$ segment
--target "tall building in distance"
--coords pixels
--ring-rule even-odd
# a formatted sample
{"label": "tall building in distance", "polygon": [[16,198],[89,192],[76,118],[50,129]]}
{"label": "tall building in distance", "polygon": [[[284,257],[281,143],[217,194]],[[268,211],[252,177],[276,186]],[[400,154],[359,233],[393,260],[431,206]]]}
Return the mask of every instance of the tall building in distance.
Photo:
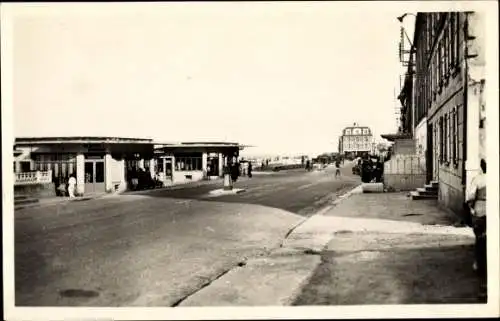
{"label": "tall building in distance", "polygon": [[355,157],[361,156],[365,153],[372,153],[373,147],[373,137],[372,132],[370,128],[365,126],[359,126],[356,122],[351,126],[347,127],[342,130],[342,134],[339,138],[339,142],[338,147],[340,155]]}

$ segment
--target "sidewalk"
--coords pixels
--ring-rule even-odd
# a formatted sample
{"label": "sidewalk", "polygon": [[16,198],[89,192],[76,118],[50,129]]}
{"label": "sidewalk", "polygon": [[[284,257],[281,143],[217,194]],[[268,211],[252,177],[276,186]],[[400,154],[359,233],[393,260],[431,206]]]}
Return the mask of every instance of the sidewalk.
{"label": "sidewalk", "polygon": [[26,208],[42,207],[47,206],[59,204],[66,204],[66,203],[90,200],[99,198],[112,196],[114,194],[100,193],[93,193],[82,196],[78,196],[71,200],[69,197],[58,196],[47,198],[42,198],[38,199],[38,202],[32,203],[14,205],[14,210],[20,210]]}
{"label": "sidewalk", "polygon": [[478,303],[479,282],[472,268],[474,235],[470,228],[458,228],[451,225],[454,219],[428,201],[413,201],[401,193],[373,194],[361,194],[358,187],[348,197],[298,224],[285,239],[280,248],[271,250],[267,256],[247,260],[245,264],[230,271],[182,302],[181,306],[235,306],[314,305],[393,304],[430,303]]}
{"label": "sidewalk", "polygon": [[[13,209],[18,210],[26,208],[41,207],[59,204],[65,204],[76,201],[83,201],[106,197],[116,197],[120,195],[136,195],[147,194],[155,191],[166,190],[175,190],[179,189],[190,188],[207,185],[211,185],[222,184],[222,180],[221,178],[208,181],[201,181],[178,184],[169,185],[164,187],[154,189],[150,189],[134,191],[126,191],[119,193],[98,193],[86,194],[80,197],[76,197],[75,199],[69,199],[69,197],[59,197],[41,198],[35,203],[23,204],[15,205]],[[245,180],[245,178],[240,178],[240,180]]]}
{"label": "sidewalk", "polygon": [[359,193],[352,195],[323,215],[314,217],[298,228],[287,240],[287,245],[291,247],[309,248],[320,254],[322,263],[316,267],[308,283],[294,300],[293,305],[332,305],[385,304],[480,303],[486,300],[478,298],[479,290],[479,280],[472,269],[474,237],[473,231],[467,227],[453,227],[456,217],[437,208],[436,201],[420,200],[414,201],[406,197],[406,193],[393,193],[365,194]]}

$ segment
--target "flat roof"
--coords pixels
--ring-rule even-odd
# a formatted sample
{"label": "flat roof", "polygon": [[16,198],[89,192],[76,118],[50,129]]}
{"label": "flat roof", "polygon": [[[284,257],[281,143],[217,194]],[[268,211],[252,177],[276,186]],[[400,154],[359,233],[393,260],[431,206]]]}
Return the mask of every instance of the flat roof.
{"label": "flat roof", "polygon": [[63,143],[76,144],[100,144],[104,143],[111,144],[152,144],[154,143],[152,139],[142,138],[114,137],[94,136],[69,136],[65,137],[19,137],[15,139],[15,145],[30,145],[53,144],[59,144]]}
{"label": "flat roof", "polygon": [[168,144],[162,145],[157,147],[157,149],[181,148],[199,148],[214,147],[225,148],[223,147],[230,148],[241,148],[248,147],[250,146],[243,145],[236,143],[184,143],[180,143],[178,144]]}
{"label": "flat roof", "polygon": [[388,140],[392,142],[398,139],[408,139],[412,138],[410,134],[396,133],[392,133],[394,134],[385,134],[379,135],[383,138]]}

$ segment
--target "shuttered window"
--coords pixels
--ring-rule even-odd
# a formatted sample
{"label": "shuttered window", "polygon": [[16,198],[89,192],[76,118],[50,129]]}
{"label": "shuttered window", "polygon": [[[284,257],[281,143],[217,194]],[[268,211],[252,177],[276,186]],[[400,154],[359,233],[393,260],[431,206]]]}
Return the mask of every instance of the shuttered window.
{"label": "shuttered window", "polygon": [[458,134],[457,130],[458,124],[458,115],[457,108],[455,107],[452,112],[452,123],[451,136],[452,142],[451,146],[452,152],[452,161],[455,166],[458,164]]}
{"label": "shuttered window", "polygon": [[456,20],[456,13],[451,13],[450,18],[449,26],[448,31],[449,29],[450,47],[450,72],[453,72],[456,64],[456,51],[455,53],[456,48],[455,43],[456,45],[456,36],[457,38],[455,22]]}
{"label": "shuttered window", "polygon": [[444,158],[444,138],[443,117],[440,117],[439,122],[439,158],[440,162],[443,162]]}

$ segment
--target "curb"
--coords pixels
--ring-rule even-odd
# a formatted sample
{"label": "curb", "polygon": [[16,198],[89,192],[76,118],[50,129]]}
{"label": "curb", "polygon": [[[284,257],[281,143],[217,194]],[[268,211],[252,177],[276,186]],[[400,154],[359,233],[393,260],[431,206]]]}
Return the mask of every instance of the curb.
{"label": "curb", "polygon": [[218,181],[219,183],[223,180],[221,179],[214,179],[216,180],[204,181],[201,183],[190,183],[174,185],[167,186],[158,188],[142,190],[134,191],[125,191],[120,193],[114,194],[117,195],[139,195],[157,191],[174,190],[175,190],[200,187],[200,186],[204,186],[215,185]]}
{"label": "curb", "polygon": [[[305,223],[309,220],[316,216],[321,216],[323,215],[343,201],[348,198],[353,194],[363,192],[362,188],[362,184],[359,184],[344,194],[341,195],[334,201],[328,206],[319,211],[311,216],[306,218],[293,227],[287,234],[283,240],[280,247],[281,249],[285,249],[283,245],[286,239],[300,226]],[[315,266],[311,269],[309,274],[300,282],[300,285],[293,289],[290,294],[285,300],[286,304],[289,306],[291,306],[301,293],[304,288],[308,285],[316,269],[321,263],[321,258]],[[308,255],[321,256],[321,252],[325,248],[326,244],[324,244],[320,252],[313,249]],[[302,255],[306,254],[307,249],[300,249]],[[289,250],[296,250],[298,249],[289,248]]]}
{"label": "curb", "polygon": [[57,199],[51,202],[40,202],[28,204],[24,204],[14,205],[14,210],[19,210],[27,208],[45,207],[48,206],[60,204],[67,204],[73,202],[80,202],[97,199],[102,198],[111,197],[115,195],[116,194],[103,194],[101,195],[90,196],[84,197],[78,197],[72,200],[67,198],[63,199]]}
{"label": "curb", "polygon": [[314,216],[319,215],[323,215],[334,207],[336,206],[343,201],[351,196],[352,194],[363,193],[363,189],[362,184],[359,184],[347,192],[341,195],[334,200],[331,204],[309,217],[308,219]]}

